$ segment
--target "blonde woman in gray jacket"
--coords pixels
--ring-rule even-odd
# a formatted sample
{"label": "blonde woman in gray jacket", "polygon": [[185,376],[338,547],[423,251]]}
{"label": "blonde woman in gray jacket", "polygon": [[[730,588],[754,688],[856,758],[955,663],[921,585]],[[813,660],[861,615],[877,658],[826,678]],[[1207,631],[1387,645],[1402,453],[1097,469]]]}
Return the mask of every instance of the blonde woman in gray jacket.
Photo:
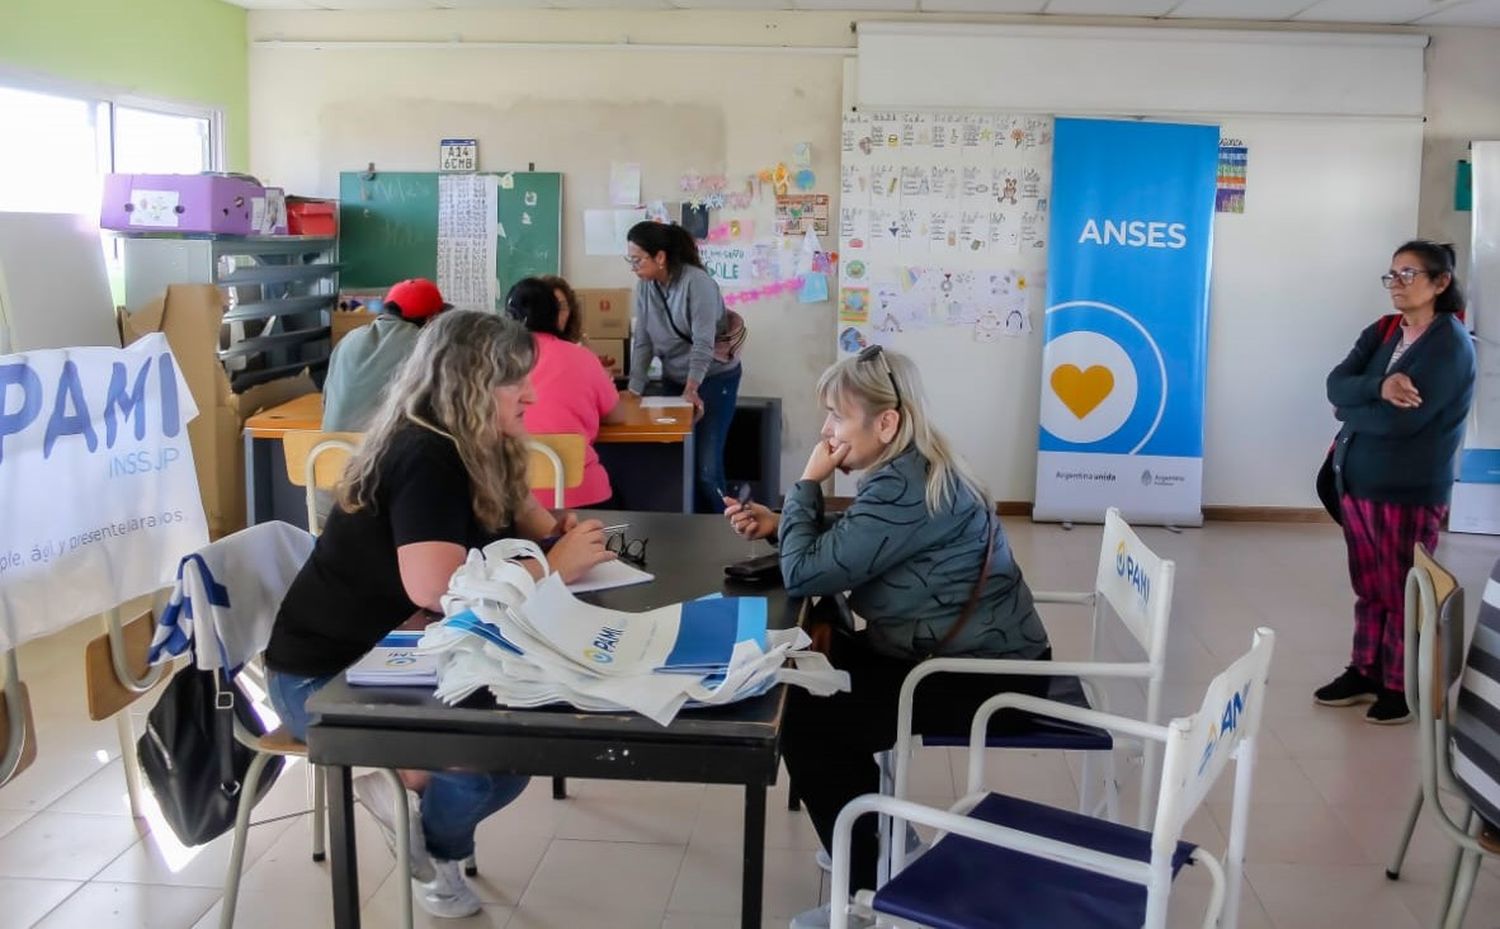
{"label": "blonde woman in gray jacket", "polygon": [[740,360],[719,361],[714,357],[715,341],[727,326],[725,306],[718,285],[704,268],[694,238],[681,226],[648,221],[636,224],[628,233],[627,261],[638,279],[634,299],[629,391],[642,395],[652,359],[661,359],[665,393],[679,395],[695,408],[695,495],[698,513],[719,513],[719,489],[725,487],[723,451],[736,406],[741,373]]}
{"label": "blonde woman in gray jacket", "polygon": [[[933,655],[1028,659],[1050,659],[1049,641],[989,496],[928,417],[917,368],[907,357],[873,346],[828,368],[817,388],[827,414],[821,436],[779,516],[761,505],[724,500],[733,529],[746,538],[777,538],[787,592],[801,596],[828,596],[848,592],[850,608],[867,622],[864,630],[835,629],[828,648],[832,663],[851,674],[851,691],[818,698],[795,689],[789,693],[782,743],[784,761],[825,848],[830,848],[836,816],[850,799],[879,790],[879,773],[872,756],[894,746],[899,691],[909,670]],[[1000,691],[1043,692],[1046,678],[940,674],[924,684],[915,705],[914,726],[918,733],[966,734],[971,717],[984,700]],[[852,888],[874,888],[878,842],[874,817],[863,817],[855,825],[852,843]],[[837,520],[825,524],[822,485],[836,470],[863,472],[853,504]],[[827,925],[827,907],[798,916],[793,929]]]}

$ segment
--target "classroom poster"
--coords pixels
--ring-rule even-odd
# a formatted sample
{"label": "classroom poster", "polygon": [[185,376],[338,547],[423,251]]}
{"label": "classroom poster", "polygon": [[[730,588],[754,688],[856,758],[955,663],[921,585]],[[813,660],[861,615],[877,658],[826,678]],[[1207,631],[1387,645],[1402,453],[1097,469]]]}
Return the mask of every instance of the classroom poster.
{"label": "classroom poster", "polygon": [[1215,212],[1243,214],[1245,210],[1245,199],[1248,161],[1248,148],[1242,140],[1226,138],[1221,140],[1219,148]]}
{"label": "classroom poster", "polygon": [[198,411],[163,334],[153,333],[124,348],[71,348],[0,356],[0,531],[0,650],[9,649],[172,583],[179,559],[209,543],[187,427]]}
{"label": "classroom poster", "polygon": [[1053,186],[1041,392],[1040,430],[1034,519],[1101,522],[1106,508],[1117,505],[1132,522],[1200,525],[1210,259],[1219,143],[1218,126],[1058,118],[1053,149]]}
{"label": "classroom poster", "polygon": [[846,354],[871,341],[898,347],[903,335],[931,330],[964,329],[954,336],[983,344],[1025,338],[1032,332],[1032,314],[1040,311],[1051,181],[1052,118],[1040,115],[869,110],[846,112],[841,141],[841,195],[838,222],[840,266],[839,352]]}

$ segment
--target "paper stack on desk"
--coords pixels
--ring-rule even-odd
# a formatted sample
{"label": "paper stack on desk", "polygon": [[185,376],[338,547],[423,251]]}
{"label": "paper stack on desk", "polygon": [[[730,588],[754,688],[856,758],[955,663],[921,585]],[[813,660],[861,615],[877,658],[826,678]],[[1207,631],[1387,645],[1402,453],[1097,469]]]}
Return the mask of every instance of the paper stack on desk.
{"label": "paper stack on desk", "polygon": [[443,602],[445,619],[427,628],[417,652],[438,660],[438,697],[453,704],[486,687],[503,707],[533,707],[562,702],[587,711],[634,710],[666,726],[683,707],[723,705],[758,695],[780,682],[794,683],[822,695],[849,687],[847,674],[834,670],[823,655],[804,651],[810,640],[799,629],[768,631],[765,598],[715,598],[676,604],[637,614],[611,610],[578,601],[555,574],[538,582],[512,558],[539,556],[526,541],[504,540],[477,552],[455,574]]}

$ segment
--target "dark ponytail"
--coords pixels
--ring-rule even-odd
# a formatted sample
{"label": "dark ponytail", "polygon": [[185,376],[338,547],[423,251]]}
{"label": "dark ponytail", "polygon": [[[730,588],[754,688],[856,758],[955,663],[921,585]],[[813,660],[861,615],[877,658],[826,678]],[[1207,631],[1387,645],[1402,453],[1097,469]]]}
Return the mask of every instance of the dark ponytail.
{"label": "dark ponytail", "polygon": [[1437,313],[1457,314],[1461,319],[1466,308],[1465,299],[1456,274],[1456,252],[1451,244],[1419,239],[1407,242],[1397,249],[1393,255],[1409,254],[1417,257],[1430,280],[1435,284],[1446,274],[1449,279],[1448,286],[1435,297],[1435,309]]}
{"label": "dark ponytail", "polygon": [[635,224],[627,234],[627,240],[651,256],[665,252],[669,273],[674,279],[685,265],[704,269],[695,238],[679,224],[662,223],[648,220]]}

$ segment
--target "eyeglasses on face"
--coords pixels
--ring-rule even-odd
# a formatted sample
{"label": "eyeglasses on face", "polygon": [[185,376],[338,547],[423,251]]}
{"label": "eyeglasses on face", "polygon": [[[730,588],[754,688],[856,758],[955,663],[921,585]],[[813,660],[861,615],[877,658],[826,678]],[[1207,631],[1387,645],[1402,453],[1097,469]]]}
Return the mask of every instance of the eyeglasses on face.
{"label": "eyeglasses on face", "polygon": [[616,533],[609,536],[606,540],[606,550],[615,554],[621,559],[644,567],[646,546],[649,540],[644,538],[636,539],[629,539],[622,533]]}
{"label": "eyeglasses on face", "polygon": [[625,256],[624,260],[632,270],[638,269],[640,265],[644,263],[647,259],[643,256]]}
{"label": "eyeglasses on face", "polygon": [[882,367],[890,382],[895,398],[895,409],[899,412],[902,408],[902,397],[893,370],[883,352],[883,346],[877,344],[866,347],[858,353],[857,358],[860,363],[878,363]]}
{"label": "eyeglasses on face", "polygon": [[1384,273],[1380,278],[1383,288],[1392,289],[1398,280],[1404,285],[1410,285],[1418,275],[1429,273],[1424,270],[1410,267]]}

